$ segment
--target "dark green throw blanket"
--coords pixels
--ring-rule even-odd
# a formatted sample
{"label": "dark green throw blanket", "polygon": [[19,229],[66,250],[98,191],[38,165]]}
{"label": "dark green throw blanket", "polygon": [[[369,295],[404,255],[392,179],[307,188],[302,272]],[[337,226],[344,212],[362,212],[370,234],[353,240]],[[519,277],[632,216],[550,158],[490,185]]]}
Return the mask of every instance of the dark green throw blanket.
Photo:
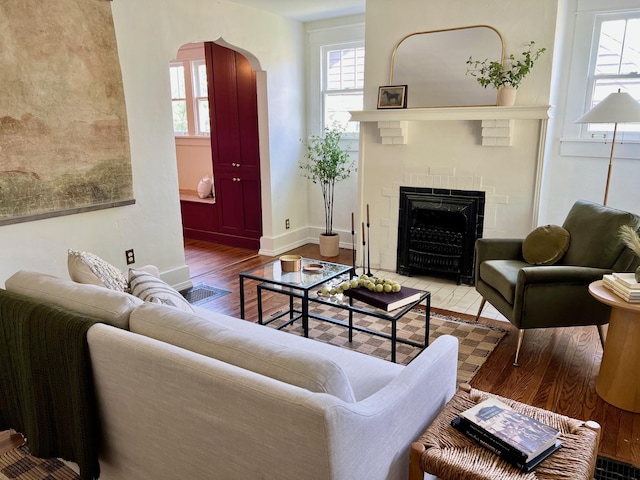
{"label": "dark green throw blanket", "polygon": [[99,478],[98,454],[100,435],[92,372],[86,335],[89,328],[98,321],[51,305],[32,300],[27,297],[0,289],[0,431],[12,428],[22,433],[27,439],[29,448],[34,456],[45,458],[59,457],[79,464],[81,477],[86,480]]}

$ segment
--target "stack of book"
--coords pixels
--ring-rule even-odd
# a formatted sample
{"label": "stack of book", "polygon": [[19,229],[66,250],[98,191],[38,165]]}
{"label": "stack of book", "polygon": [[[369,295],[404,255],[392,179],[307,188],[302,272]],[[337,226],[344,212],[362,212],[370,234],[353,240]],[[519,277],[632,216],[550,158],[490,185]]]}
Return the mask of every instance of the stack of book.
{"label": "stack of book", "polygon": [[627,273],[614,273],[603,276],[603,282],[604,286],[629,303],[640,303],[640,283],[637,282],[635,278],[635,273],[631,272]]}
{"label": "stack of book", "polygon": [[504,403],[494,398],[490,398],[463,412],[451,422],[452,426],[499,456],[507,462],[525,472],[529,472],[561,446],[560,435],[559,431],[529,416],[516,411]]}

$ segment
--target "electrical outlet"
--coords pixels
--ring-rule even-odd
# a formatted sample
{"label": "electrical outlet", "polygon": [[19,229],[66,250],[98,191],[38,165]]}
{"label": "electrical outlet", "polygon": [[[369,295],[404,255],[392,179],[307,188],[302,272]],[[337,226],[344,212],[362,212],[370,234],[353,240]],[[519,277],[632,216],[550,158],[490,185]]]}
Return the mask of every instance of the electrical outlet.
{"label": "electrical outlet", "polygon": [[285,229],[289,229],[290,227],[290,221],[291,220],[287,219],[285,221]]}
{"label": "electrical outlet", "polygon": [[135,262],[134,249],[130,249],[125,251],[126,260],[126,264],[129,265],[134,264]]}

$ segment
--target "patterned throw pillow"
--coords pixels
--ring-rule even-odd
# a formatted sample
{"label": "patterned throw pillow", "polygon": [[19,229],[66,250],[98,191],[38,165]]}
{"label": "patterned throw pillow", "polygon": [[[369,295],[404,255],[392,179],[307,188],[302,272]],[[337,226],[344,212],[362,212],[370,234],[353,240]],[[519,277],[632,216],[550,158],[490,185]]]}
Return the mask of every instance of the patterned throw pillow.
{"label": "patterned throw pillow", "polygon": [[194,311],[192,307],[186,299],[177,291],[165,282],[148,272],[134,269],[129,269],[129,281],[130,293],[135,296],[146,302],[162,304],[176,308],[183,311],[193,313]]}
{"label": "patterned throw pillow", "polygon": [[74,282],[102,286],[114,290],[122,292],[128,291],[128,280],[126,275],[116,267],[97,256],[91,253],[69,249],[68,252],[68,270],[70,277]]}

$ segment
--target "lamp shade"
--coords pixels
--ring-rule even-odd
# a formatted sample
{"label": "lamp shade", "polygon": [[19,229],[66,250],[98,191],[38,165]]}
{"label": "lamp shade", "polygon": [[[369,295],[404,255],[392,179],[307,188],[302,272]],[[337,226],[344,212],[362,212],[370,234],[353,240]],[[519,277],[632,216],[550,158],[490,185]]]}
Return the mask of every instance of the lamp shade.
{"label": "lamp shade", "polygon": [[640,103],[633,98],[629,93],[619,91],[610,94],[598,104],[575,121],[575,123],[631,123],[640,122]]}

